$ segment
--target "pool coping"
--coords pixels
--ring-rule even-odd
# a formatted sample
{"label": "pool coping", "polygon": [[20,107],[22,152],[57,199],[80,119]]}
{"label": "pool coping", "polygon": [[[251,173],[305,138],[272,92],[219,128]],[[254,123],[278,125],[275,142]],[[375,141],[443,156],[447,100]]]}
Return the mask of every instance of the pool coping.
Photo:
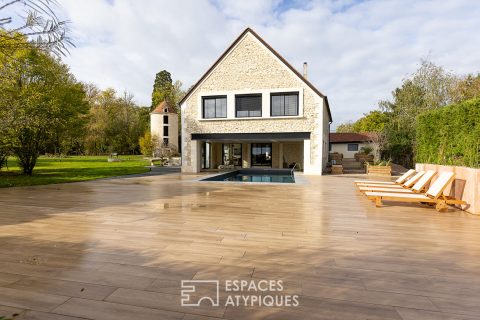
{"label": "pool coping", "polygon": [[204,179],[212,178],[218,176],[223,175],[230,172],[239,171],[239,169],[235,170],[216,173],[199,177],[192,180],[196,182],[208,183],[227,184],[232,185],[230,184],[247,185],[280,185],[285,186],[306,185],[310,184],[303,173],[304,172],[294,172],[294,176],[295,182],[293,183],[266,182],[251,182],[229,181],[216,181],[206,180]]}

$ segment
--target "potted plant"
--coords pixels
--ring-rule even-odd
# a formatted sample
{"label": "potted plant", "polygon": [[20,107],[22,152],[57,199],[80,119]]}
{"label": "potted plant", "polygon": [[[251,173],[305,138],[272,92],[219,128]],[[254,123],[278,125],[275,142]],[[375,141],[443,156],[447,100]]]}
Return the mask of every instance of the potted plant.
{"label": "potted plant", "polygon": [[374,149],[372,147],[368,146],[365,146],[361,148],[360,147],[360,151],[354,155],[354,157],[356,161],[365,162],[371,162],[374,160],[374,156],[372,153]]}
{"label": "potted plant", "polygon": [[382,161],[377,161],[372,164],[371,164],[367,162],[367,174],[370,175],[391,176],[391,161],[381,160]]}

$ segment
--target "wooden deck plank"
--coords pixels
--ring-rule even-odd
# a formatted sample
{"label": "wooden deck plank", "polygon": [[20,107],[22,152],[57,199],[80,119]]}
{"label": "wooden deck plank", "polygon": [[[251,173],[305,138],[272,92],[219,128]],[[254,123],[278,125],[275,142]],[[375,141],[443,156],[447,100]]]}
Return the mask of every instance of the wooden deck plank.
{"label": "wooden deck plank", "polygon": [[[4,189],[0,193],[0,307],[4,314],[20,312],[19,319],[73,320],[78,318],[99,319],[216,319],[256,319],[264,317],[279,319],[303,318],[308,319],[442,319],[453,320],[478,318],[480,294],[480,218],[451,208],[446,214],[414,204],[397,204],[377,209],[362,195],[357,192],[353,182],[356,178],[328,176],[308,178],[310,184],[293,186],[203,183],[192,181],[197,176],[173,174],[169,176],[125,178],[50,186]],[[185,308],[180,305],[181,280],[214,279],[283,280],[286,294],[300,294],[300,306],[276,308],[259,307]],[[209,286],[198,294],[212,292]]]}

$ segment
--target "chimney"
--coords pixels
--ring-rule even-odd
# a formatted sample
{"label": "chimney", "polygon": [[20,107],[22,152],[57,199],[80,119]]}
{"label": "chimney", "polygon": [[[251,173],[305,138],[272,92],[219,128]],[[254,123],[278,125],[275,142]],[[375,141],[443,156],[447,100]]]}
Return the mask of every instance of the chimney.
{"label": "chimney", "polygon": [[307,69],[308,65],[307,62],[304,62],[303,65],[303,77],[307,79]]}

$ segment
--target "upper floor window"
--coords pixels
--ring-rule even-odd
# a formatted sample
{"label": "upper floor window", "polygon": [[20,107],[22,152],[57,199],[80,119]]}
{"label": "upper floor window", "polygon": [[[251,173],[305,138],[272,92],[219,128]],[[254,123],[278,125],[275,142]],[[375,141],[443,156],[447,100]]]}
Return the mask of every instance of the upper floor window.
{"label": "upper floor window", "polygon": [[164,115],[163,118],[163,122],[164,124],[168,124],[169,122],[168,123],[169,118],[168,115]]}
{"label": "upper floor window", "polygon": [[262,117],[262,94],[249,94],[247,95],[235,95],[235,103],[236,117]]}
{"label": "upper floor window", "polygon": [[271,93],[271,116],[298,116],[299,112],[299,95],[297,91],[292,93]]}
{"label": "upper floor window", "polygon": [[227,118],[227,96],[215,96],[213,97],[202,97],[202,106],[203,118]]}

